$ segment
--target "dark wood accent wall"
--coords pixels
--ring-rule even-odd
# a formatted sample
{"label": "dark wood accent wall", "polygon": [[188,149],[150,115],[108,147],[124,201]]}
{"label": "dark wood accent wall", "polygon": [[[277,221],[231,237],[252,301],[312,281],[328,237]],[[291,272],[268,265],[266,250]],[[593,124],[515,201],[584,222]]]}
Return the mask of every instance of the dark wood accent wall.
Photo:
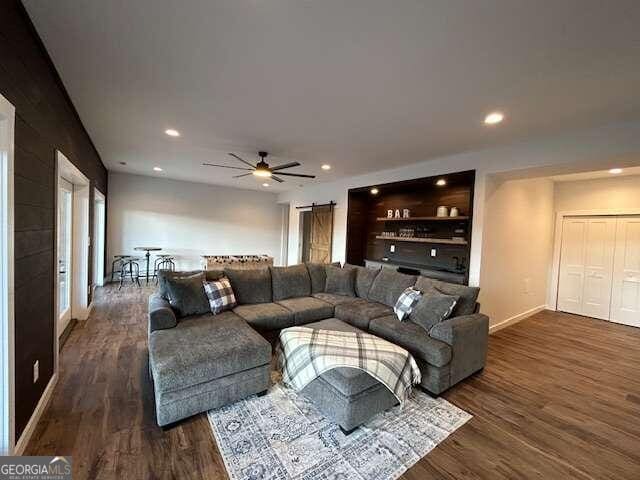
{"label": "dark wood accent wall", "polygon": [[[348,196],[346,261],[352,264],[363,265],[366,260],[381,261],[418,269],[433,269],[462,276],[468,281],[468,274],[475,176],[474,170],[443,175],[351,189]],[[404,228],[413,229],[417,237],[428,237],[450,239],[454,236],[467,239],[467,245],[455,245],[407,242],[377,238],[384,232],[396,232]],[[423,218],[435,216],[439,205],[459,208],[460,220],[436,221]],[[411,219],[406,221],[380,221],[387,216],[387,211],[399,209],[401,213],[406,208],[410,210]],[[436,186],[437,179],[445,179],[447,183],[443,186]],[[436,257],[431,257],[428,252],[433,248],[437,250]],[[374,186],[380,191],[376,196],[370,193]],[[395,245],[395,252],[390,251],[390,244]]]}
{"label": "dark wood accent wall", "polygon": [[[93,205],[93,186],[107,194],[107,172],[70,99],[50,59],[21,3],[16,0],[0,0],[0,93],[16,107],[15,130],[15,352],[16,440],[21,434],[53,373],[54,349],[54,323],[57,315],[54,311],[56,223],[55,153],[58,149],[91,180],[90,205]],[[33,363],[39,359],[39,380],[33,384]],[[90,228],[93,232],[93,212],[90,208]]]}

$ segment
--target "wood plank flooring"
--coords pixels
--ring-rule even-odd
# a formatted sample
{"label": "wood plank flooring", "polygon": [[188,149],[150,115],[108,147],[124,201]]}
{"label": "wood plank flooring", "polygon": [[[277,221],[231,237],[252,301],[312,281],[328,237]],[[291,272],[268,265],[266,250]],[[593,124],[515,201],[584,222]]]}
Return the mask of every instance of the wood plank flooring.
{"label": "wood plank flooring", "polygon": [[[475,416],[404,475],[405,479],[571,479],[640,479],[640,329],[554,312],[544,312],[491,336],[487,368],[444,394],[445,398]],[[98,292],[91,318],[75,326],[62,352],[60,378],[51,403],[38,426],[26,451],[30,455],[73,455],[74,479],[124,478],[147,479],[193,478],[226,479],[227,475],[204,415],[194,417],[165,432],[155,425],[152,389],[148,374],[146,335],[146,298],[151,289],[105,287]]]}

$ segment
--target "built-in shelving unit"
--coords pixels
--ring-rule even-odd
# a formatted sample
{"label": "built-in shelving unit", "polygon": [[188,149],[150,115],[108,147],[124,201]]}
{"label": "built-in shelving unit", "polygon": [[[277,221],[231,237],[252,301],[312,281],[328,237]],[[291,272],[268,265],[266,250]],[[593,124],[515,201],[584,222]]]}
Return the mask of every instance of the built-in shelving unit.
{"label": "built-in shelving unit", "polygon": [[382,217],[375,218],[377,222],[394,222],[402,221],[406,222],[425,221],[465,221],[470,218],[467,216],[445,217],[431,216],[426,216],[422,217],[395,218]]}
{"label": "built-in shelving unit", "polygon": [[386,240],[406,242],[423,243],[441,244],[456,245],[466,245],[469,243],[465,240],[445,239],[433,238],[411,237],[387,236],[377,235],[375,238],[379,240]]}
{"label": "built-in shelving unit", "polygon": [[[395,268],[409,273],[426,275],[459,283],[466,283],[468,279],[475,171],[466,171],[435,177],[422,178],[386,184],[373,185],[349,190],[348,199],[346,261],[358,265],[383,265],[387,268]],[[457,209],[459,216],[436,216],[440,206]],[[388,218],[387,213],[392,212],[409,210],[409,218]]]}

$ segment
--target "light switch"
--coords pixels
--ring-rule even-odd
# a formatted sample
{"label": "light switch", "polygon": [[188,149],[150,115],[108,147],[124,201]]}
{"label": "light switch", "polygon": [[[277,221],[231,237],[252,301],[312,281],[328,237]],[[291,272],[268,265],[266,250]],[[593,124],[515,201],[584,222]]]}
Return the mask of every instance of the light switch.
{"label": "light switch", "polygon": [[436,249],[434,248],[432,248],[430,253],[431,255],[431,257],[436,257],[437,253]]}
{"label": "light switch", "polygon": [[390,248],[390,252],[393,253],[395,252],[395,245],[391,245]]}

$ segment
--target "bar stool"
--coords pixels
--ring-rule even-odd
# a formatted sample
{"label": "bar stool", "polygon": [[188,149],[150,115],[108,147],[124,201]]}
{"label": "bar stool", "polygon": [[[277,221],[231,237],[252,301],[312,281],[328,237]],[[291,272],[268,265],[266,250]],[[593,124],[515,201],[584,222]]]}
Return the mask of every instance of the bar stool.
{"label": "bar stool", "polygon": [[122,266],[120,279],[119,290],[121,289],[124,283],[127,273],[130,276],[132,283],[137,283],[138,287],[140,287],[139,276],[140,271],[138,262],[142,260],[138,257],[134,257],[128,256],[123,262]]}
{"label": "bar stool", "polygon": [[154,262],[154,272],[153,277],[157,284],[158,280],[158,272],[161,270],[166,270],[175,271],[175,257],[170,254],[162,254],[158,255]]}
{"label": "bar stool", "polygon": [[110,282],[114,282],[114,273],[116,273],[116,266],[118,266],[118,270],[117,271],[120,279],[122,276],[122,267],[124,263],[130,256],[128,255],[114,255],[114,259],[112,263],[111,273],[111,277]]}

